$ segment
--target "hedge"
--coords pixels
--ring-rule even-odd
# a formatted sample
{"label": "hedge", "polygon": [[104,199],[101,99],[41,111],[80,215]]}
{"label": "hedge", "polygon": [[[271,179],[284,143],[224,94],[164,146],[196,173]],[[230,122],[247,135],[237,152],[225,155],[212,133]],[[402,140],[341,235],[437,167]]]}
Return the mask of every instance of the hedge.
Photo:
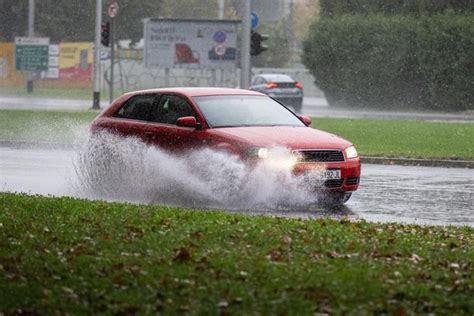
{"label": "hedge", "polygon": [[425,15],[445,13],[449,12],[464,13],[472,13],[474,10],[474,1],[470,0],[437,0],[435,1],[429,0],[346,0],[320,0],[321,15],[326,16],[335,16],[347,14],[400,14],[405,15],[409,14],[416,15]]}
{"label": "hedge", "polygon": [[474,46],[474,15],[442,15],[418,17],[370,15],[354,15],[331,18],[323,18],[312,25],[303,46],[303,62],[313,75],[316,83],[325,93],[331,105],[389,108],[421,108],[437,110],[474,110],[474,62],[473,58]]}

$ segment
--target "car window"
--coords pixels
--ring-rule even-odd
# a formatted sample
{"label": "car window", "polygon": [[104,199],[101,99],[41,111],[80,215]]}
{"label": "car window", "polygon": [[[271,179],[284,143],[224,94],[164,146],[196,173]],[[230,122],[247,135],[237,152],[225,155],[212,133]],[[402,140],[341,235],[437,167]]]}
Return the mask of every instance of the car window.
{"label": "car window", "polygon": [[267,80],[272,82],[276,82],[289,83],[294,82],[296,81],[289,76],[287,75],[283,75],[277,74],[275,75],[271,75],[267,76]]}
{"label": "car window", "polygon": [[114,115],[114,117],[146,121],[150,114],[155,99],[155,95],[151,94],[146,95],[138,95],[133,97],[126,102]]}
{"label": "car window", "polygon": [[252,126],[305,126],[298,117],[282,105],[270,98],[266,96],[232,95],[226,95],[224,96],[198,96],[194,98],[209,126],[214,128],[223,127]]}
{"label": "car window", "polygon": [[150,121],[161,123],[170,124],[176,124],[177,119],[181,117],[190,116],[195,116],[195,114],[188,102],[183,98],[179,96],[173,95],[163,95],[160,99],[158,105],[154,108],[150,117]]}
{"label": "car window", "polygon": [[258,77],[256,81],[255,82],[256,85],[259,85],[264,83],[264,79],[262,77]]}

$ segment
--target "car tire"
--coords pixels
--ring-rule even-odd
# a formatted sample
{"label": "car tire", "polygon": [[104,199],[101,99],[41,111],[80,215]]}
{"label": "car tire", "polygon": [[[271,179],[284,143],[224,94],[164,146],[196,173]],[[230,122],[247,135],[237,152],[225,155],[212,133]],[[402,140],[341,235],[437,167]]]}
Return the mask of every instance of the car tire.
{"label": "car tire", "polygon": [[330,192],[325,196],[324,201],[324,203],[331,206],[341,206],[345,204],[350,198],[353,194],[349,192]]}

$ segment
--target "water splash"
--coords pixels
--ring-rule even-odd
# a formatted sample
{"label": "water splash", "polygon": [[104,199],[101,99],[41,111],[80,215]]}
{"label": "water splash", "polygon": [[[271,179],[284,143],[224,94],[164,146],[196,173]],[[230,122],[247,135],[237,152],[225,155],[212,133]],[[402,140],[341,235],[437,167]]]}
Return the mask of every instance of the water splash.
{"label": "water splash", "polygon": [[179,206],[242,209],[261,207],[273,208],[282,205],[300,205],[314,203],[318,196],[309,188],[304,178],[296,176],[291,172],[291,168],[275,168],[275,161],[291,154],[285,149],[275,150],[275,159],[269,159],[252,166],[244,163],[237,157],[228,153],[209,149],[196,150],[185,155],[175,155],[153,146],[148,146],[136,138],[125,138],[104,132],[95,136],[79,154],[75,162],[75,168],[77,179],[75,189],[79,195],[90,198],[174,205]]}

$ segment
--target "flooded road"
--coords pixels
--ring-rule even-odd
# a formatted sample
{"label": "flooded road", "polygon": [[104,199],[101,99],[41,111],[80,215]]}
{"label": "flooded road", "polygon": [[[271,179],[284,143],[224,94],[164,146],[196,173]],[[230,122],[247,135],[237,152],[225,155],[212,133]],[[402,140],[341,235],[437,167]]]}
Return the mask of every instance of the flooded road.
{"label": "flooded road", "polygon": [[[345,215],[377,222],[398,222],[442,225],[449,224],[474,226],[474,169],[392,166],[363,164],[362,178],[359,190],[355,193],[343,209],[335,211],[318,208],[305,208],[298,210],[289,209],[279,210],[265,210],[253,212],[289,216],[311,217],[330,216],[338,217]],[[11,147],[0,147],[0,190],[4,192],[22,192],[33,194],[82,197],[75,189],[74,183],[75,173],[73,163],[77,153],[73,150],[15,148]]]}

